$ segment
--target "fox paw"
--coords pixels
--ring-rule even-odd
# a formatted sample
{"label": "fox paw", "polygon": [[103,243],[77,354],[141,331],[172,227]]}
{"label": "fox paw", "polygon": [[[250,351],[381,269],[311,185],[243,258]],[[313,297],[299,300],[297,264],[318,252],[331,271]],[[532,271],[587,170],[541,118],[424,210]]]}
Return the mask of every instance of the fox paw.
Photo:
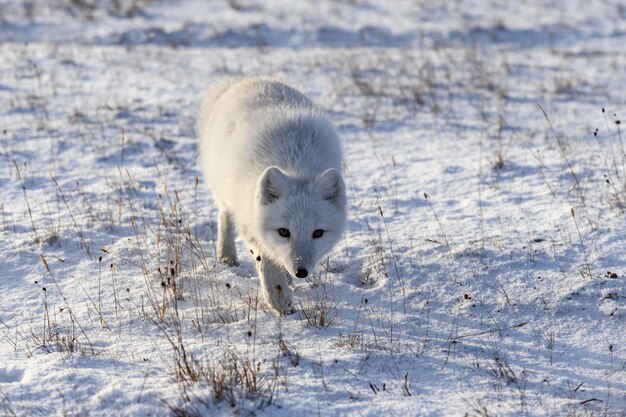
{"label": "fox paw", "polygon": [[222,256],[220,259],[221,262],[228,265],[229,266],[238,266],[239,264],[238,260],[235,258],[234,258],[227,256]]}
{"label": "fox paw", "polygon": [[291,299],[287,299],[283,297],[272,297],[267,301],[273,309],[278,312],[280,316],[287,316],[293,314],[296,310],[292,307],[292,303]]}
{"label": "fox paw", "polygon": [[284,306],[285,307],[277,308],[276,306],[272,306],[279,314],[281,316],[287,316],[292,314],[295,313],[295,309],[291,306],[291,302],[289,302],[288,305]]}

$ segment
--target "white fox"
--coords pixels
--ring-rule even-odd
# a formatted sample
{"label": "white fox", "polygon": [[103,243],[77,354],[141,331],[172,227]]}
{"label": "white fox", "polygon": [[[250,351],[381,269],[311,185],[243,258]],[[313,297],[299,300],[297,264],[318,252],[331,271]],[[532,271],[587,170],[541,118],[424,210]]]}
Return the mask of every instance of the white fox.
{"label": "white fox", "polygon": [[294,88],[270,78],[257,77],[235,80],[224,80],[213,88],[204,101],[199,119],[200,153],[202,169],[219,208],[218,219],[217,258],[230,265],[237,264],[235,229],[240,233],[256,260],[257,270],[265,297],[271,306],[282,315],[293,313],[289,274],[298,278],[305,278],[313,270],[316,263],[342,237],[346,220],[345,186],[340,172],[342,163],[341,149],[334,128],[326,115],[305,96]]}

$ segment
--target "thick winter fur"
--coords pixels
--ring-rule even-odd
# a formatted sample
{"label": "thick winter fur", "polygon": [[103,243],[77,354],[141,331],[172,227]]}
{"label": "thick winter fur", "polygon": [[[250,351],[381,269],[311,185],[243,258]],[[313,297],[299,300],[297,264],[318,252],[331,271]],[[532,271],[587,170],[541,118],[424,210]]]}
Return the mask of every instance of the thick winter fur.
{"label": "thick winter fur", "polygon": [[281,314],[292,313],[291,291],[289,287],[290,275],[302,278],[313,271],[316,263],[342,236],[345,225],[345,187],[341,174],[342,156],[337,136],[327,116],[299,91],[285,84],[269,78],[248,78],[237,80],[224,80],[213,88],[204,101],[199,119],[200,153],[202,168],[214,198],[219,205],[217,255],[220,260],[230,265],[238,263],[234,238],[237,230],[253,253],[264,294],[269,304]]}

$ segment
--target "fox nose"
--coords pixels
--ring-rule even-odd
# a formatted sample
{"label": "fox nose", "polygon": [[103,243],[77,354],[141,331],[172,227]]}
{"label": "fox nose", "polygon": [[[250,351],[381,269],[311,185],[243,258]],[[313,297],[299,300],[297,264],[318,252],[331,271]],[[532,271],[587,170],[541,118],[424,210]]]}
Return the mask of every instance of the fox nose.
{"label": "fox nose", "polygon": [[308,272],[307,269],[303,268],[298,268],[295,275],[298,278],[304,278],[308,276]]}

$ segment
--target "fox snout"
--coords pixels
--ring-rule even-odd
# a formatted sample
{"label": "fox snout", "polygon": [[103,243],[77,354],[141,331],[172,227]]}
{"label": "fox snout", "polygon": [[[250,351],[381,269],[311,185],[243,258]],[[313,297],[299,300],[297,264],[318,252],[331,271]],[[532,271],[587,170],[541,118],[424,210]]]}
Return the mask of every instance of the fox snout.
{"label": "fox snout", "polygon": [[310,242],[298,240],[296,240],[291,248],[288,264],[291,275],[301,279],[307,277],[311,273],[312,273],[316,263],[315,252]]}
{"label": "fox snout", "polygon": [[293,257],[291,265],[291,274],[297,278],[305,278],[309,275],[309,271],[313,269],[313,264],[302,257]]}

